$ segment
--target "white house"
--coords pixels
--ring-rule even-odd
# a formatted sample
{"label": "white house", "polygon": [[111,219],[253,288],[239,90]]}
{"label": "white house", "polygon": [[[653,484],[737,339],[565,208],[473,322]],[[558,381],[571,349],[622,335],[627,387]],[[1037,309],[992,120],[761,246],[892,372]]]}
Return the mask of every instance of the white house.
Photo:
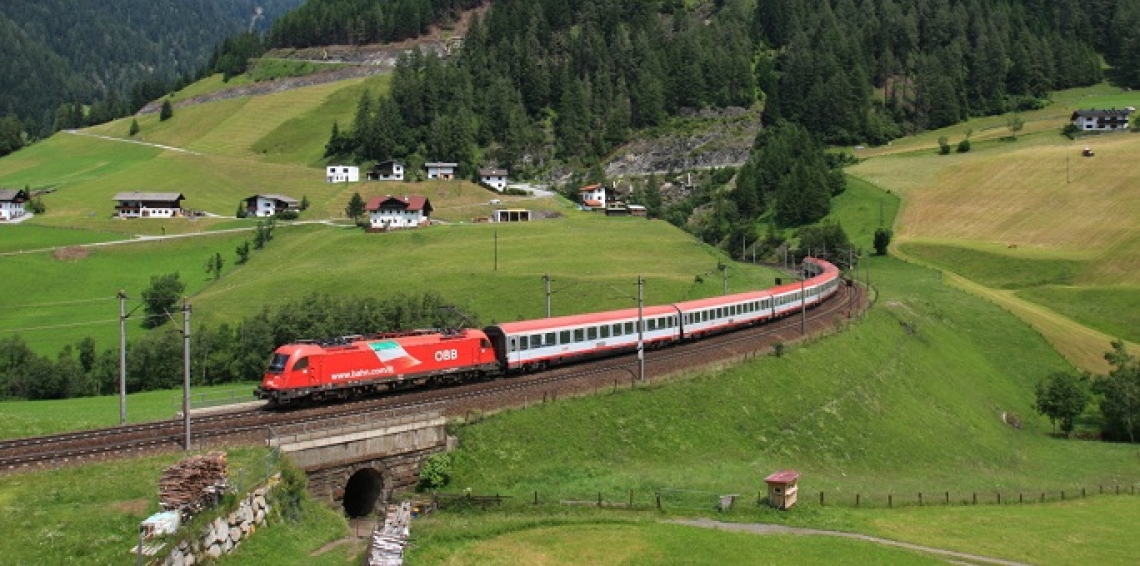
{"label": "white house", "polygon": [[457,163],[450,163],[436,162],[434,163],[425,163],[424,166],[427,170],[427,179],[454,180]]}
{"label": "white house", "polygon": [[1129,128],[1129,117],[1135,110],[1132,106],[1121,109],[1105,109],[1077,110],[1072,113],[1071,118],[1072,124],[1082,131],[1108,131],[1125,130]]}
{"label": "white house", "polygon": [[479,173],[480,177],[480,183],[499,192],[505,191],[507,183],[508,170],[502,169],[497,169],[489,168],[487,169],[480,169]]}
{"label": "white house", "polygon": [[116,209],[116,215],[120,218],[171,218],[184,215],[180,204],[185,197],[180,193],[153,193],[133,191],[116,194],[112,199],[118,202]]}
{"label": "white house", "polygon": [[581,188],[580,191],[582,205],[587,208],[592,209],[604,210],[606,205],[606,189],[604,185],[600,184],[593,184]]}
{"label": "white house", "polygon": [[382,197],[372,197],[366,205],[366,209],[370,216],[370,231],[385,231],[395,229],[413,228],[430,225],[430,214],[433,209],[427,197],[415,195],[400,197],[394,197],[389,195]]}
{"label": "white house", "polygon": [[374,165],[372,169],[367,173],[366,178],[371,181],[403,181],[405,173],[405,163],[393,160],[387,160]]}
{"label": "white house", "polygon": [[29,199],[27,192],[21,189],[0,189],[0,221],[7,221],[19,218],[25,216],[25,204]]}
{"label": "white house", "polygon": [[331,165],[326,168],[326,178],[328,183],[359,182],[359,167],[354,166],[336,165]]}
{"label": "white house", "polygon": [[245,199],[245,206],[247,213],[252,216],[263,217],[272,216],[284,210],[299,210],[299,203],[297,200],[287,196],[274,194],[261,194],[251,196]]}

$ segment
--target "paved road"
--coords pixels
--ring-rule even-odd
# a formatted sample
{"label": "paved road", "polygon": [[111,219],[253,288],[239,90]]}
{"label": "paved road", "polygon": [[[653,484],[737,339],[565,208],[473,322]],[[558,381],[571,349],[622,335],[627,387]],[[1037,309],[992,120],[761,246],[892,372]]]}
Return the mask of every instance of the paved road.
{"label": "paved road", "polygon": [[767,524],[749,523],[727,523],[703,518],[699,519],[672,521],[673,523],[697,527],[758,534],[789,534],[798,535],[829,536],[852,539],[921,552],[935,554],[974,563],[994,564],[1004,566],[1028,566],[1023,563],[997,558],[971,554],[891,540],[873,536],[839,531],[832,531]]}

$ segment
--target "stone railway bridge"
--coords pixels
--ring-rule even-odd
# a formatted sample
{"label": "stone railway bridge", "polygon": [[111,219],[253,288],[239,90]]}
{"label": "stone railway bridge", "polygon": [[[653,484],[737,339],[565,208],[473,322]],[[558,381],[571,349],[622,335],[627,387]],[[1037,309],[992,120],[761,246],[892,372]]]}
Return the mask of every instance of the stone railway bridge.
{"label": "stone railway bridge", "polygon": [[446,450],[448,441],[445,429],[446,420],[439,411],[377,417],[361,415],[355,421],[328,425],[316,430],[297,429],[272,431],[269,445],[279,449],[307,474],[310,492],[314,497],[335,507],[342,507],[349,517],[361,517],[376,511],[384,513],[383,504],[387,503],[395,492],[413,488],[424,460],[432,455]]}

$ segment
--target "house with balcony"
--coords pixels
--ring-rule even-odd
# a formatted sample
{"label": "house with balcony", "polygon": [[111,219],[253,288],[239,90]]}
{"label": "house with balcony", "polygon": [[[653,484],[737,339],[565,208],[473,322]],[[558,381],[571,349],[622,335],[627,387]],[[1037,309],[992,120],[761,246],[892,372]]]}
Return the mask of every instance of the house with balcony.
{"label": "house with balcony", "polygon": [[29,199],[29,195],[25,190],[19,189],[0,189],[0,221],[9,221],[21,218],[25,215],[25,204]]}
{"label": "house with balcony", "polygon": [[405,163],[394,160],[386,160],[375,165],[370,169],[366,175],[367,180],[372,181],[403,181],[405,177]]}
{"label": "house with balcony", "polygon": [[119,193],[114,196],[112,200],[116,201],[115,214],[118,218],[172,218],[185,216],[181,203],[186,198],[180,193],[168,193],[132,191]]}
{"label": "house with balcony", "polygon": [[400,229],[413,228],[430,225],[430,215],[433,209],[428,199],[424,196],[414,195],[399,197],[389,195],[381,197],[372,197],[365,206],[369,216],[369,232],[379,232]]}
{"label": "house with balcony", "polygon": [[458,163],[433,162],[423,164],[427,171],[427,179],[452,180],[455,178]]}
{"label": "house with balcony", "polygon": [[300,202],[293,198],[287,196],[275,194],[261,194],[248,197],[244,200],[247,216],[264,217],[273,216],[283,211],[288,210],[300,211]]}
{"label": "house with balcony", "polygon": [[1103,109],[1075,110],[1071,116],[1071,122],[1080,132],[1102,132],[1128,130],[1130,115],[1136,110],[1132,106],[1120,109]]}

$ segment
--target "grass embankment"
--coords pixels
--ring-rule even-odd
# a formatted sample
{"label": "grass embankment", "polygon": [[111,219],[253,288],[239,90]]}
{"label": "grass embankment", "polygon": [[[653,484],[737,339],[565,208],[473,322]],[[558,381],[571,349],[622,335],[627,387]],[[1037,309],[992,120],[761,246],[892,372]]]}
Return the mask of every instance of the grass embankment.
{"label": "grass embankment", "polygon": [[[45,401],[10,401],[0,402],[0,439],[19,438],[52,434],[69,431],[108,427],[119,425],[119,398],[116,393],[112,396],[92,397]],[[127,421],[133,423],[173,419],[182,406],[182,393],[180,389],[134,393],[127,395]],[[252,392],[259,382],[248,382],[211,386],[193,387],[191,391],[191,408],[198,408],[230,403],[254,401]]]}
{"label": "grass embankment", "polygon": [[[1122,337],[1136,343],[1139,338],[1135,315],[1140,309],[1140,291],[1135,274],[1140,272],[1140,209],[1130,159],[1140,145],[1140,136],[1125,134],[1090,136],[1070,140],[1058,134],[1073,109],[1138,104],[1140,96],[1098,89],[1066,93],[1051,107],[1031,114],[1034,123],[1050,127],[1029,128],[1014,141],[1006,134],[976,144],[968,154],[938,155],[934,139],[958,129],[980,126],[981,121],[899,141],[888,150],[849,169],[853,175],[903,195],[905,202],[896,226],[896,251],[911,259],[942,268],[966,279],[960,286],[1005,306],[1032,324],[1075,364],[1098,372],[1107,369],[1102,356],[1112,338]],[[1096,157],[1081,157],[1080,149],[1093,146]]]}
{"label": "grass embankment", "polygon": [[[177,462],[184,454],[173,453],[158,456],[39,472],[6,475],[0,485],[0,530],[6,534],[0,541],[0,552],[4,564],[122,564],[135,562],[128,551],[137,544],[138,525],[142,520],[159,510],[155,493],[163,470]],[[280,523],[273,528],[260,530],[256,537],[242,546],[232,560],[236,563],[263,564],[276,548],[296,548],[314,549],[345,535],[345,521],[333,511],[319,505],[308,505],[297,524]],[[231,480],[235,485],[239,478],[250,483],[265,473],[266,449],[238,449],[229,451],[228,458]],[[343,564],[349,556],[335,550],[316,562],[309,560],[304,563]]]}
{"label": "grass embankment", "polygon": [[[913,500],[915,493],[953,493],[953,502],[968,499],[971,492],[1033,493],[1132,484],[1140,479],[1135,470],[1135,449],[1122,445],[1058,440],[1049,436],[1050,423],[1032,412],[1033,385],[1045,374],[1068,366],[1039,336],[1000,308],[941,284],[937,272],[878,257],[873,266],[880,296],[877,308],[852,329],[777,358],[759,359],[726,371],[673,384],[544,405],[492,416],[482,423],[460,429],[461,449],[456,454],[454,488],[512,495],[517,506],[524,507],[538,490],[541,501],[586,500],[626,501],[630,489],[641,506],[652,506],[652,493],[662,491],[668,513],[709,513],[718,494],[742,493],[741,505],[726,516],[735,521],[778,522],[875,533],[916,543],[1009,558],[1065,562],[1065,556],[1120,557],[1121,547],[1099,549],[1106,539],[1083,526],[1084,514],[1065,511],[1075,503],[985,508],[976,521],[956,532],[965,538],[927,536],[924,527],[979,507],[908,511],[884,510],[887,493]],[[791,467],[801,471],[801,506],[783,515],[750,504],[768,472]],[[1002,545],[1020,526],[988,528],[1007,514],[1044,525],[1015,545]],[[1075,538],[1062,554],[1053,554],[1046,543],[1060,527],[1091,534]],[[1135,499],[1085,503],[1091,511],[1105,504],[1121,515],[1140,515]],[[890,522],[902,512],[920,517],[913,530],[905,532]],[[876,511],[850,509],[855,492],[881,508]],[[1019,415],[1024,427],[1015,430],[1001,420],[1004,412]],[[834,506],[819,507],[820,490]],[[983,553],[977,550],[976,536],[988,541]]]}

